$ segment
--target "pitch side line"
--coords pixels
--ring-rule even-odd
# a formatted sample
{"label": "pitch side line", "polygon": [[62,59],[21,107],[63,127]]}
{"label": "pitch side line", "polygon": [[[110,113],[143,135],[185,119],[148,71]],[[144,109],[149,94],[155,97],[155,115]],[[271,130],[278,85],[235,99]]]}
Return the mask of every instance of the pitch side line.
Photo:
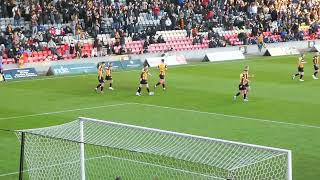
{"label": "pitch side line", "polygon": [[[84,76],[92,76],[96,74],[91,73],[89,74],[81,74],[75,75],[59,76],[49,77],[34,79],[28,79],[11,81],[8,83],[16,83],[25,82],[40,81],[56,79],[74,78]],[[170,66],[170,69],[180,68],[187,67],[202,66],[210,64],[217,64],[226,63],[243,62],[252,61],[255,59],[244,59],[246,60],[242,60],[236,61],[237,60],[231,61],[225,61],[213,62],[194,64],[190,64],[180,65]],[[137,72],[142,71],[139,69],[136,69],[132,70],[118,71],[112,72],[116,74],[119,73]]]}
{"label": "pitch side line", "polygon": [[145,106],[154,107],[158,108],[167,109],[179,111],[191,112],[195,113],[213,115],[226,117],[235,118],[246,120],[263,122],[270,123],[286,125],[295,126],[297,127],[310,128],[320,129],[320,126],[310,125],[293,123],[280,121],[276,121],[272,120],[255,118],[249,117],[240,116],[223,114],[219,113],[211,112],[200,111],[196,110],[179,108],[164,106],[155,105],[151,104],[137,103],[130,103],[133,104]]}
{"label": "pitch side line", "polygon": [[97,106],[84,108],[73,109],[65,110],[58,111],[48,112],[33,114],[17,116],[7,117],[0,118],[0,120],[5,120],[14,119],[30,117],[46,115],[57,114],[69,112],[72,112],[86,110],[96,109],[109,107],[113,107],[126,105],[133,104],[131,103],[121,103],[117,104],[114,104],[101,106]]}
{"label": "pitch side line", "polygon": [[[84,74],[72,75],[62,76],[64,75],[60,76],[62,75],[59,76],[47,77],[35,79],[31,79],[17,80],[9,82],[10,83],[18,83],[23,82],[38,81],[50,80],[54,79],[58,79],[73,78],[84,76],[84,77],[87,76],[91,76],[95,75],[91,73],[89,74]],[[125,73],[126,72],[134,72],[139,70],[130,70],[126,71],[121,71]],[[112,72],[115,73],[120,73],[120,71],[115,71],[117,72]]]}

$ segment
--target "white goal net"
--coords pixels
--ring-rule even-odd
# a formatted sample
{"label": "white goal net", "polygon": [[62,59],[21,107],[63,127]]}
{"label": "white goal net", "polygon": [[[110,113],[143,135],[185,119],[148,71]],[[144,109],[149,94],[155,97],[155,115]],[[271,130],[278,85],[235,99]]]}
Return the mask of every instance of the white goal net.
{"label": "white goal net", "polygon": [[43,180],[56,179],[77,180],[75,179],[113,180],[119,177],[123,180],[223,180],[292,180],[291,151],[281,149],[241,143],[191,135],[112,122],[86,118],[78,118],[80,119],[61,125],[43,128],[16,131],[21,144],[20,179]]}

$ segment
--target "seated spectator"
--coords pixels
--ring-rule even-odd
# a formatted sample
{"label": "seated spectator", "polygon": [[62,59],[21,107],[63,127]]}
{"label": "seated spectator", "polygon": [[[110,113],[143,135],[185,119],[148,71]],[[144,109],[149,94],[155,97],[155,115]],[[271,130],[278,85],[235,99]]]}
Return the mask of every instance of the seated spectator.
{"label": "seated spectator", "polygon": [[211,30],[213,29],[209,29],[208,34],[208,39],[212,39],[215,35],[215,33]]}
{"label": "seated spectator", "polygon": [[215,39],[211,38],[208,45],[209,48],[213,48],[217,47],[217,41],[216,43]]}
{"label": "seated spectator", "polygon": [[72,56],[75,52],[75,45],[72,41],[69,47],[69,52]]}
{"label": "seated spectator", "polygon": [[119,54],[122,55],[123,55],[127,52],[126,51],[124,46],[121,46],[119,50]]}
{"label": "seated spectator", "polygon": [[166,29],[167,30],[173,30],[171,29],[172,23],[172,22],[169,16],[167,16],[165,21]]}
{"label": "seated spectator", "polygon": [[144,42],[143,47],[144,49],[148,48],[149,44],[149,40],[147,38]]}
{"label": "seated spectator", "polygon": [[194,27],[192,30],[192,37],[194,38],[198,35],[198,31],[197,27]]}
{"label": "seated spectator", "polygon": [[115,46],[119,46],[120,44],[120,35],[118,31],[115,33]]}
{"label": "seated spectator", "polygon": [[200,43],[200,41],[199,36],[198,36],[194,37],[194,38],[192,42],[192,45],[195,45]]}
{"label": "seated spectator", "polygon": [[53,55],[57,55],[58,56],[58,60],[60,60],[64,58],[58,53],[56,44],[53,39],[52,37],[48,43],[48,47]]}
{"label": "seated spectator", "polygon": [[148,49],[148,47],[147,47],[145,48],[144,48],[142,53],[144,54],[149,52]]}
{"label": "seated spectator", "polygon": [[203,44],[204,36],[203,35],[199,35],[199,43],[202,44]]}
{"label": "seated spectator", "polygon": [[112,50],[110,45],[108,44],[107,43],[105,47],[107,51],[107,53],[106,51],[107,55],[111,55],[112,54]]}
{"label": "seated spectator", "polygon": [[218,45],[220,47],[226,47],[226,42],[224,40],[220,39],[219,38]]}
{"label": "seated spectator", "polygon": [[120,38],[120,45],[123,46],[125,45],[125,34],[123,32]]}
{"label": "seated spectator", "polygon": [[157,43],[166,43],[166,42],[162,36],[161,34],[159,37],[158,35]]}
{"label": "seated spectator", "polygon": [[13,24],[9,23],[6,28],[6,34],[8,35],[13,34],[14,30],[12,25]]}
{"label": "seated spectator", "polygon": [[82,46],[79,41],[78,41],[75,46],[76,53],[76,57],[78,58],[82,57]]}
{"label": "seated spectator", "polygon": [[149,44],[155,44],[156,42],[155,37],[154,36],[150,36],[149,39]]}
{"label": "seated spectator", "polygon": [[42,50],[42,49],[39,43],[37,42],[39,41],[34,41],[32,45],[31,46],[32,51],[37,51],[37,52],[41,50]]}

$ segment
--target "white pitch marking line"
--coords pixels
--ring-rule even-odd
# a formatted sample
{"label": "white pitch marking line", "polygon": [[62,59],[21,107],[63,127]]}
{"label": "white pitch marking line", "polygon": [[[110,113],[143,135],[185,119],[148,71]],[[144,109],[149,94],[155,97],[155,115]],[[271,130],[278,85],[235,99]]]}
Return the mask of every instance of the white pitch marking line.
{"label": "white pitch marking line", "polygon": [[287,122],[277,121],[265,119],[261,119],[257,118],[247,117],[232,115],[223,114],[219,113],[211,112],[200,111],[196,110],[179,108],[164,106],[155,105],[151,104],[136,103],[132,103],[130,104],[135,104],[145,106],[155,107],[159,108],[175,110],[180,111],[190,112],[204,114],[220,116],[227,117],[236,118],[246,120],[256,121],[263,122],[279,124],[294,126],[299,127],[309,128],[313,128],[320,129],[320,126],[310,125],[293,123]]}
{"label": "white pitch marking line", "polygon": [[[12,172],[10,173],[0,174],[0,177],[8,176],[13,175],[15,175],[19,173],[20,172]],[[25,170],[24,172],[26,172]]]}
{"label": "white pitch marking line", "polygon": [[58,111],[48,112],[33,114],[17,116],[7,117],[0,118],[0,120],[16,119],[21,118],[30,117],[46,115],[57,114],[69,112],[79,111],[86,110],[97,109],[101,108],[110,107],[126,105],[133,104],[131,103],[121,103],[117,104],[113,104],[101,106],[88,107],[84,108],[73,109],[65,110]]}

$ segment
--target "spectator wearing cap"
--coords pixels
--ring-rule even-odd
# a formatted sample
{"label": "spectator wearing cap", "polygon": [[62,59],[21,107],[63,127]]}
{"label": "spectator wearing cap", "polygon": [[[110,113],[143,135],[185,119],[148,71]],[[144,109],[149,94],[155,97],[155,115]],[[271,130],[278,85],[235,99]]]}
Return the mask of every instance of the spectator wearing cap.
{"label": "spectator wearing cap", "polygon": [[172,22],[169,16],[167,16],[165,21],[166,29],[167,30],[171,30]]}

